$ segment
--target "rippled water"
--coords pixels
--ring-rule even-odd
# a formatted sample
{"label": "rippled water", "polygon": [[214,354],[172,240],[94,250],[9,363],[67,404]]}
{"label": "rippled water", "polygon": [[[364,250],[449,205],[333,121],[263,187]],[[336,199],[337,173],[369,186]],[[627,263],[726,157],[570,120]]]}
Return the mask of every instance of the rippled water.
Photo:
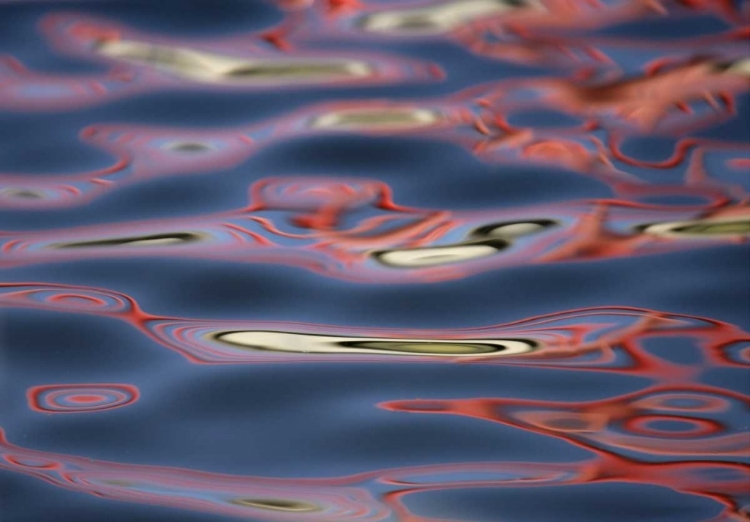
{"label": "rippled water", "polygon": [[750,251],[750,110],[750,2],[726,0],[126,0],[0,0],[0,522],[259,520],[453,522],[743,521],[750,510]]}

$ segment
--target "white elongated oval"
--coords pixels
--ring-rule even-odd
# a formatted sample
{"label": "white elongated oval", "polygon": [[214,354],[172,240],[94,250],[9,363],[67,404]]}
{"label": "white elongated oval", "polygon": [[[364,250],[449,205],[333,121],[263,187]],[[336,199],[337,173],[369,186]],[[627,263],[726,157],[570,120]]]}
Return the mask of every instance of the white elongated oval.
{"label": "white elongated oval", "polygon": [[511,239],[534,234],[541,232],[559,224],[555,221],[547,219],[537,219],[535,220],[516,221],[510,222],[494,223],[482,226],[472,231],[471,235],[475,237],[494,237],[507,239]]}
{"label": "white elongated oval", "polygon": [[750,217],[738,216],[736,217],[729,217],[688,221],[658,223],[639,227],[643,233],[662,237],[703,239],[750,236]]}
{"label": "white elongated oval", "polygon": [[364,31],[393,34],[420,35],[427,34],[438,34],[452,31],[464,24],[470,23],[483,17],[492,16],[521,9],[532,8],[541,9],[542,5],[536,0],[460,0],[445,2],[437,5],[407,9],[398,9],[383,11],[367,15],[361,19],[360,26]]}
{"label": "white elongated oval", "polygon": [[458,263],[470,261],[491,256],[507,246],[507,243],[498,240],[491,242],[473,243],[405,249],[396,249],[378,252],[373,255],[377,261],[388,266],[400,268],[420,268]]}
{"label": "white elongated oval", "polygon": [[474,357],[489,357],[521,355],[538,349],[540,343],[527,339],[463,339],[459,340],[388,338],[343,337],[272,331],[249,330],[217,332],[213,337],[217,341],[250,350],[318,354],[360,354],[398,356]]}
{"label": "white elongated oval", "polygon": [[360,108],[340,110],[328,113],[315,117],[311,123],[311,127],[320,129],[341,130],[402,130],[429,126],[438,122],[441,118],[440,114],[432,110],[406,107],[387,107],[383,108]]}
{"label": "white elongated oval", "polygon": [[124,40],[105,40],[98,45],[97,52],[105,56],[152,67],[189,80],[207,83],[262,85],[326,82],[366,77],[375,73],[371,65],[363,61],[343,58],[330,58],[308,59],[282,57],[266,58],[245,58],[218,54],[185,48],[151,44],[144,42]]}
{"label": "white elongated oval", "polygon": [[175,232],[173,233],[167,233],[138,236],[116,237],[87,240],[50,245],[54,248],[85,248],[140,247],[169,246],[193,243],[205,239],[206,235],[192,232]]}

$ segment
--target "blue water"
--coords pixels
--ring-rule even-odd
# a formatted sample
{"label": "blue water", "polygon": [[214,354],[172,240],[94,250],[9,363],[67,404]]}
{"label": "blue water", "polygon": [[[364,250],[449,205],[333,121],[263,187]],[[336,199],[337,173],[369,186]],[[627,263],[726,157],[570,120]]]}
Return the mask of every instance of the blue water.
{"label": "blue water", "polygon": [[[98,196],[69,205],[25,206],[0,198],[0,282],[4,293],[19,285],[61,285],[62,301],[0,296],[0,425],[9,443],[0,445],[0,518],[1,522],[284,520],[484,521],[488,522],[745,520],[750,500],[738,485],[750,481],[747,397],[750,391],[746,356],[737,355],[750,333],[750,254],[748,247],[747,165],[750,118],[747,89],[737,91],[735,115],[690,131],[687,115],[676,128],[632,131],[621,150],[631,158],[652,163],[669,157],[676,143],[690,136],[705,136],[732,147],[705,145],[708,178],[680,196],[658,188],[641,199],[662,213],[644,223],[712,220],[718,207],[697,208],[715,191],[729,193],[721,208],[735,212],[744,229],[706,239],[691,237],[590,257],[544,260],[544,252],[584,236],[580,228],[544,247],[534,235],[508,248],[515,262],[473,265],[436,280],[359,262],[334,269],[328,256],[315,271],[293,265],[294,247],[257,260],[249,249],[227,254],[218,246],[117,250],[53,249],[44,242],[81,240],[119,223],[111,237],[143,234],[143,229],[235,212],[248,204],[248,187],[264,179],[297,176],[342,182],[377,180],[389,186],[397,205],[454,213],[455,239],[488,220],[595,219],[596,200],[631,201],[605,181],[556,162],[490,159],[439,133],[305,134],[276,137],[236,164],[117,182]],[[576,67],[557,63],[516,63],[474,53],[449,36],[401,38],[328,35],[320,25],[320,42],[301,40],[295,49],[372,53],[437,64],[446,72],[443,81],[392,80],[382,85],[316,85],[242,90],[205,85],[183,89],[184,78],[86,106],[0,108],[0,189],[57,177],[66,186],[75,175],[111,166],[116,155],[85,142],[79,132],[93,124],[214,131],[249,127],[326,102],[441,100],[478,84],[511,79],[568,78]],[[460,329],[486,327],[587,308],[632,306],[646,319],[652,312],[709,319],[736,329],[725,335],[706,327],[658,336],[643,325],[611,343],[624,361],[629,350],[651,350],[667,367],[611,371],[615,365],[594,355],[473,359],[416,356],[339,354],[315,357],[303,351],[219,364],[191,361],[190,353],[158,340],[134,315],[86,313],[71,297],[95,289],[128,295],[145,312],[166,320],[247,324],[317,325],[325,334],[386,338],[461,338]],[[264,30],[293,15],[261,0],[30,2],[0,0],[0,53],[13,56],[31,70],[55,77],[104,74],[110,64],[55,48],[37,28],[46,15],[63,11],[110,21],[139,33],[195,44]],[[563,28],[562,34],[582,38],[611,37],[632,42],[613,51],[620,75],[639,76],[652,55],[686,59],[702,55],[701,49],[643,49],[638,41],[717,35],[739,25],[713,12],[690,12],[669,1],[664,19],[621,20],[589,32],[581,27]],[[671,436],[639,431],[640,449],[622,448],[614,441],[642,416],[677,414],[638,404],[629,396],[661,387],[699,394],[726,394],[732,408],[679,414],[718,423],[701,450],[667,451],[659,444]],[[87,384],[135,386],[140,397],[117,408],[87,411],[86,399],[66,403],[73,411],[51,413],[28,395],[34,387]],[[555,105],[513,112],[508,123],[567,139],[564,129],[601,116],[604,128],[589,133],[604,140],[619,127],[605,114],[581,115]],[[512,417],[517,410],[569,411],[596,400],[616,405],[589,411],[609,417],[607,427],[580,432],[550,429]],[[522,401],[487,418],[386,409],[383,402],[480,400]],[[612,166],[650,185],[691,186],[684,180],[689,158],[670,169],[639,167],[611,158]],[[510,480],[509,462],[517,473],[547,465],[571,471],[599,465],[593,476],[538,483]],[[695,484],[680,483],[702,461],[732,476],[725,481],[696,472]],[[640,218],[615,213],[605,229],[630,231]],[[565,338],[564,326],[594,324],[587,316],[574,315],[549,327]],[[647,467],[655,462],[681,465],[674,481]],[[363,2],[351,9],[384,9],[411,2]],[[485,482],[473,476],[474,465],[499,466]],[[282,208],[278,223],[302,234],[311,230],[284,220],[294,212]],[[705,52],[736,59],[736,44]],[[347,499],[349,511],[325,511],[340,495]],[[35,458],[58,464],[43,472],[27,465]],[[620,328],[620,317],[602,310],[599,320]],[[242,512],[238,497],[265,505]],[[543,335],[543,324],[522,328],[526,335]],[[423,488],[406,479],[424,465],[420,478]],[[29,241],[25,250],[14,251],[10,239]],[[748,2],[736,2],[736,7],[747,23]],[[278,499],[308,502],[296,511]],[[345,227],[366,222],[354,212]],[[712,444],[726,434],[740,442]],[[736,169],[720,159],[744,159]],[[96,482],[109,468],[110,485]],[[340,238],[341,251],[357,248]],[[313,15],[299,24],[320,24]]]}

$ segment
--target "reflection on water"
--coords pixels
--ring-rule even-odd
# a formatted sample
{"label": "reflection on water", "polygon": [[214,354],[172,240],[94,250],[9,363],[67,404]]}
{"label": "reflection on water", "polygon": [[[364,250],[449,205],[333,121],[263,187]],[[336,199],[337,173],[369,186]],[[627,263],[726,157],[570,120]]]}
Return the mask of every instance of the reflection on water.
{"label": "reflection on water", "polygon": [[[238,210],[187,218],[98,225],[38,232],[8,233],[0,240],[4,253],[0,266],[14,266],[67,260],[158,255],[300,265],[323,275],[365,282],[396,281],[418,281],[461,278],[477,272],[533,263],[555,263],[651,254],[741,242],[750,236],[750,208],[745,201],[734,201],[732,188],[721,189],[706,182],[707,186],[651,186],[636,182],[617,182],[617,187],[640,197],[566,202],[554,205],[463,212],[403,207],[390,200],[391,189],[376,181],[329,178],[274,178],[259,181],[250,187],[250,204]],[[671,194],[689,195],[708,200],[702,205],[652,205],[638,200]],[[356,222],[351,219],[366,210],[379,213]]]}
{"label": "reflection on water", "polygon": [[97,52],[108,57],[125,60],[159,69],[190,80],[214,83],[269,84],[332,82],[349,78],[367,77],[373,74],[366,62],[333,60],[313,62],[289,61],[279,57],[262,61],[251,59],[247,60],[178,48],[174,48],[124,40],[105,40],[97,44]]}
{"label": "reflection on water", "polygon": [[30,389],[28,393],[29,405],[34,411],[45,413],[80,413],[90,411],[100,411],[125,406],[134,402],[139,398],[139,392],[136,387],[129,385],[87,384],[80,384],[76,385],[60,385],[38,386]]}
{"label": "reflection on water", "polygon": [[[399,521],[591,520],[746,521],[750,507],[750,400],[746,387],[750,352],[747,313],[747,244],[750,237],[748,2],[605,0],[598,2],[558,0],[284,0],[211,6],[212,21],[169,2],[134,14],[121,2],[76,2],[76,11],[62,10],[57,2],[23,4],[0,0],[0,15],[32,17],[39,31],[0,59],[0,110],[40,152],[19,158],[29,172],[0,171],[0,270],[0,368],[3,385],[0,479],[11,491],[8,520],[40,519],[25,487],[37,497],[68,489],[54,510],[76,519],[106,519],[127,503],[144,507],[131,517],[220,516],[222,520]],[[58,136],[78,135],[80,142],[54,173],[36,168],[46,146],[37,131],[54,125]],[[362,322],[346,303],[386,302],[393,308]],[[42,51],[90,69],[44,68]],[[222,6],[264,21],[260,28],[221,14]],[[582,514],[571,499],[579,489],[587,493]],[[80,151],[98,152],[98,162],[85,160]],[[89,495],[104,500],[95,506],[80,501]],[[527,493],[539,502],[518,508]],[[676,509],[666,489],[688,508]],[[266,281],[268,265],[282,275]]]}

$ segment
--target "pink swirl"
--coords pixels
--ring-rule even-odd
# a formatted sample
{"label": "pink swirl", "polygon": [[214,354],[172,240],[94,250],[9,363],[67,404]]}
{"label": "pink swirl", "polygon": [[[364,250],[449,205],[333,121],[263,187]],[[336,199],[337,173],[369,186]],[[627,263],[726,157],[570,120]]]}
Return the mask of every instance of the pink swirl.
{"label": "pink swirl", "polygon": [[30,388],[27,393],[28,402],[31,409],[40,413],[82,413],[103,411],[123,407],[134,403],[139,399],[140,393],[136,386],[122,384],[71,384],[69,385],[43,385]]}

